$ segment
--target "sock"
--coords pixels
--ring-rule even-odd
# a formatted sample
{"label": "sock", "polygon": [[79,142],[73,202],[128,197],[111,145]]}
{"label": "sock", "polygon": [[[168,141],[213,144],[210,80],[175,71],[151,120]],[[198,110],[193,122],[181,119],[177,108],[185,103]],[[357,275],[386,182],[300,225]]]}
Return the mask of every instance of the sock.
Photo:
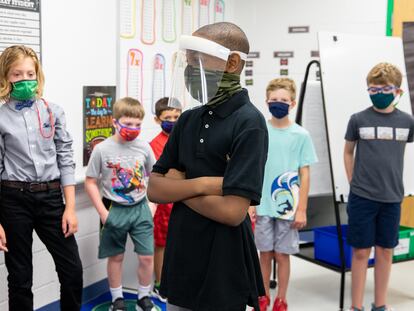
{"label": "sock", "polygon": [[112,302],[113,302],[118,298],[123,298],[122,285],[120,287],[116,288],[110,288],[110,292],[112,296]]}
{"label": "sock", "polygon": [[158,289],[160,288],[160,282],[159,281],[155,281],[154,283],[154,287]]}
{"label": "sock", "polygon": [[146,296],[150,296],[151,284],[147,286],[144,286],[140,284],[138,286],[138,299],[140,299]]}

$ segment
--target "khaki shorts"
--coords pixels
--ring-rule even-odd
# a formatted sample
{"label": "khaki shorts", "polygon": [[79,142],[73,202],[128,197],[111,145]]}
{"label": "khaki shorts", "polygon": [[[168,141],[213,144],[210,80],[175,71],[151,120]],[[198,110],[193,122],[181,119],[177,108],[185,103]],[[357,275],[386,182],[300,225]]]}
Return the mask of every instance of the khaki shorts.
{"label": "khaki shorts", "polygon": [[292,221],[283,220],[266,216],[256,216],[255,238],[256,246],[259,251],[266,252],[275,252],[285,254],[295,254],[299,252],[299,237],[298,230],[291,228]]}
{"label": "khaki shorts", "polygon": [[126,240],[128,235],[131,237],[134,245],[134,251],[139,255],[153,255],[154,251],[153,222],[150,210],[146,200],[143,200],[135,205],[129,206],[120,205],[112,202],[109,207],[109,214],[105,224],[101,229],[98,258],[105,258],[110,257],[124,253],[125,251]]}

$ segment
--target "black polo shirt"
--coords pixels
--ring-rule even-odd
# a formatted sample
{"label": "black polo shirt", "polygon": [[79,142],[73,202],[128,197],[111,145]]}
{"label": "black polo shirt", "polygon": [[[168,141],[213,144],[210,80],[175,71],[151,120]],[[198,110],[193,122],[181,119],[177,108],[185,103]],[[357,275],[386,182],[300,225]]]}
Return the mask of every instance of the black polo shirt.
{"label": "black polo shirt", "polygon": [[[251,305],[257,302],[258,295],[264,295],[263,284],[249,216],[237,227],[227,226],[209,219],[193,211],[181,202],[176,202],[171,212],[162,276],[161,292],[168,297],[169,303],[197,311],[227,311],[240,310],[247,304]],[[203,106],[183,113],[173,130],[159,160],[153,167],[153,172],[164,174],[172,167],[184,172],[189,179],[204,176],[224,176],[223,195],[235,195],[248,198],[253,206],[259,204],[261,196],[263,178],[268,146],[268,135],[265,121],[261,113],[251,104],[246,90],[241,90],[226,102],[214,108]]]}

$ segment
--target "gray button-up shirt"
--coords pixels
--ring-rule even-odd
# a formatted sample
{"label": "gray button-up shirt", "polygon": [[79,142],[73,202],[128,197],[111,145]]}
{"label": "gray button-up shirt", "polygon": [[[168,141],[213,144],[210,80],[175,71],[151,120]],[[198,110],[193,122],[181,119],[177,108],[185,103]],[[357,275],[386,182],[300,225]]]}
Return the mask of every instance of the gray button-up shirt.
{"label": "gray button-up shirt", "polygon": [[[66,122],[64,112],[60,106],[50,103],[48,110],[43,100],[38,100],[29,108],[25,108],[16,111],[15,107],[17,102],[13,100],[0,106],[0,171],[2,180],[8,180],[30,182],[42,182],[60,179],[62,186],[71,185],[75,185],[75,163],[73,159],[72,136],[66,131]],[[52,131],[51,120],[55,127],[55,133],[51,138],[45,138],[51,135]],[[52,112],[52,118],[50,118],[49,110]]]}

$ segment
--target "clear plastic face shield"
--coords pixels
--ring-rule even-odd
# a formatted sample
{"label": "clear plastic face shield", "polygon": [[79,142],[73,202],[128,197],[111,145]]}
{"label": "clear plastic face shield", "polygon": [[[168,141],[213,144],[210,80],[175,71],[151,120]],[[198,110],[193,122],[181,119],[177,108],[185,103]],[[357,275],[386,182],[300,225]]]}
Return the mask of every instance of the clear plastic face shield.
{"label": "clear plastic face shield", "polygon": [[168,105],[171,107],[186,110],[201,105],[207,104],[216,94],[225,71],[228,58],[231,53],[237,53],[243,61],[247,58],[247,54],[237,51],[231,51],[227,48],[213,41],[195,36],[186,36],[184,35],[180,37],[179,50],[176,55],[172,79],[172,89]]}

